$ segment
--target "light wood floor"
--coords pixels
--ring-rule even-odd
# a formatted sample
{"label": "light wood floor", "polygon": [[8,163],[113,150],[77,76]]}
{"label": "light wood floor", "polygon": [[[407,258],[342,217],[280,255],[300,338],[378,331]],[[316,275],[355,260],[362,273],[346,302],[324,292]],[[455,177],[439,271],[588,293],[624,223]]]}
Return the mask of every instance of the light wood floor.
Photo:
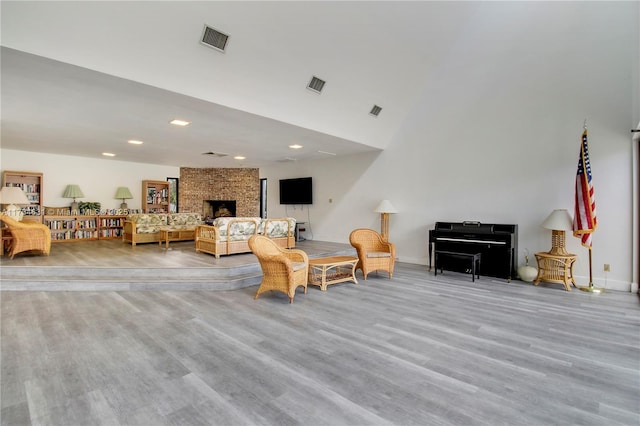
{"label": "light wood floor", "polygon": [[372,273],[367,281],[331,285],[325,293],[311,286],[306,295],[299,290],[292,305],[284,294],[268,293],[253,301],[256,286],[232,291],[1,292],[1,425],[296,425],[638,425],[640,421],[640,307],[637,294],[611,292],[597,296],[579,291],[565,292],[556,284],[537,287],[519,281],[507,282],[483,277],[472,284],[469,276],[445,272],[435,277],[422,266],[398,264],[393,280]]}
{"label": "light wood floor", "polygon": [[[0,256],[0,266],[51,266],[136,268],[148,266],[156,268],[195,267],[230,267],[241,266],[253,263],[258,263],[257,258],[251,253],[222,256],[218,259],[211,255],[203,253],[196,253],[193,241],[171,242],[168,250],[156,243],[139,244],[135,246],[125,243],[120,240],[97,240],[90,241],[63,243],[53,243],[48,257],[35,252],[18,253],[12,260],[5,256]],[[349,244],[307,240],[296,243],[296,248],[302,249],[311,257],[331,255],[335,253],[349,252],[355,254],[353,247]]]}

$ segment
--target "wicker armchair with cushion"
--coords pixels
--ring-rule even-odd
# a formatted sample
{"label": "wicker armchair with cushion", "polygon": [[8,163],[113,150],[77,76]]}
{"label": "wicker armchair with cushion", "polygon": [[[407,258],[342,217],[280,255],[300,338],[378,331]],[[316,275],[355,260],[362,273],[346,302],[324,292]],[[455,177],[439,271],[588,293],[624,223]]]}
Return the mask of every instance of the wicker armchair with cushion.
{"label": "wicker armchair with cushion", "polygon": [[349,238],[351,245],[356,248],[359,260],[356,269],[361,269],[366,281],[367,275],[371,272],[380,270],[387,271],[390,279],[392,278],[395,260],[395,248],[394,244],[383,240],[382,236],[377,232],[373,230],[364,228],[360,228],[352,231]]}
{"label": "wicker armchair with cushion", "polygon": [[18,253],[33,250],[41,251],[44,255],[49,255],[51,244],[51,233],[49,228],[42,224],[34,222],[24,222],[18,221],[0,212],[0,219],[7,227],[12,235],[12,239],[8,253],[11,259]]}
{"label": "wicker armchair with cushion", "polygon": [[304,251],[296,249],[283,249],[271,239],[262,235],[254,235],[249,238],[248,243],[251,250],[258,258],[263,272],[263,279],[253,299],[257,299],[260,294],[267,291],[272,290],[283,292],[289,296],[290,303],[292,303],[294,298],[297,287],[302,286],[306,295],[307,290],[307,286],[309,263],[308,256]]}

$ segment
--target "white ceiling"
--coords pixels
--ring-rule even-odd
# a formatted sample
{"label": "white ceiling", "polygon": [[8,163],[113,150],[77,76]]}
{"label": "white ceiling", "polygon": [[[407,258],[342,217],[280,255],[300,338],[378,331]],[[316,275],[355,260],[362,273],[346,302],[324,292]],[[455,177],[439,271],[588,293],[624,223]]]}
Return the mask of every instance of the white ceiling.
{"label": "white ceiling", "polygon": [[[370,151],[371,147],[344,139],[184,95],[7,48],[2,48],[2,148],[101,158],[103,152],[115,153],[116,160],[189,167],[258,167],[269,162],[329,157],[318,150],[342,155]],[[175,118],[185,118],[192,122],[188,127],[178,127],[168,123]],[[287,147],[295,142],[304,146],[301,150],[294,150]],[[215,157],[202,154],[210,152],[225,154],[229,157]],[[144,145],[130,145],[128,139],[142,140]],[[234,160],[233,156],[245,156],[245,161]]]}
{"label": "white ceiling", "polygon": [[[2,147],[100,158],[102,151],[116,152],[118,160],[191,167],[254,167],[288,158],[303,159],[328,157],[320,151],[344,155],[385,148],[406,117],[428,73],[429,64],[441,53],[443,44],[454,32],[447,22],[459,8],[454,5],[351,2],[20,2],[2,1]],[[199,43],[205,23],[230,35],[227,51],[223,54]],[[320,96],[305,88],[313,74],[328,82]],[[176,128],[167,124],[172,118],[185,118],[194,123],[186,128]],[[383,107],[379,118],[368,115],[374,103]],[[225,153],[231,157],[213,158],[201,155],[209,151]],[[127,139],[143,139],[144,146],[128,146]],[[287,147],[294,142],[305,146],[296,152]],[[230,158],[235,154],[248,157],[242,163]]]}
{"label": "white ceiling", "polygon": [[[385,149],[401,128],[428,82],[447,74],[443,69],[490,65],[492,55],[511,55],[517,51],[517,34],[545,37],[538,24],[548,19],[551,6],[539,7],[539,2],[259,2],[163,1],[119,2],[2,1],[1,32],[2,148],[96,157],[106,151],[115,153],[117,160],[190,167],[257,167],[291,158],[298,160],[328,157],[319,150],[344,155]],[[227,51],[223,54],[199,43],[205,23],[230,35]],[[328,81],[322,94],[313,93],[305,87],[313,75]],[[192,125],[180,129],[167,123],[175,117],[190,120]],[[224,158],[212,158],[201,154],[210,151],[230,154]],[[379,117],[368,114],[374,104],[383,107]],[[128,145],[127,139],[144,140],[143,146]],[[456,87],[457,81],[438,81],[444,87]],[[305,147],[296,151],[287,147],[295,142]],[[248,157],[241,162],[231,159],[235,154]]]}

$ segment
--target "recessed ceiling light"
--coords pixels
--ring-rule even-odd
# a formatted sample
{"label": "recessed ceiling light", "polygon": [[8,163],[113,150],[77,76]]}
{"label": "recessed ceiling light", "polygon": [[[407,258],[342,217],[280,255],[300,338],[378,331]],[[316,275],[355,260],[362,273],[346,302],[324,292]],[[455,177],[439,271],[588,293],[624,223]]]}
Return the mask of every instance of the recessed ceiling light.
{"label": "recessed ceiling light", "polygon": [[103,152],[102,154],[103,156],[114,157],[116,156],[116,154],[107,152]]}
{"label": "recessed ceiling light", "polygon": [[128,140],[128,143],[136,145],[140,145],[144,143],[143,141],[137,140]]}
{"label": "recessed ceiling light", "polygon": [[292,144],[294,145],[289,145],[289,148],[295,149],[299,149],[303,147],[302,145],[296,144]]}
{"label": "recessed ceiling light", "polygon": [[190,122],[184,120],[176,119],[175,119],[170,122],[170,124],[171,124],[179,126],[186,126],[190,124]]}
{"label": "recessed ceiling light", "polygon": [[242,156],[235,156],[234,159],[239,160],[243,160],[247,158],[243,156]]}

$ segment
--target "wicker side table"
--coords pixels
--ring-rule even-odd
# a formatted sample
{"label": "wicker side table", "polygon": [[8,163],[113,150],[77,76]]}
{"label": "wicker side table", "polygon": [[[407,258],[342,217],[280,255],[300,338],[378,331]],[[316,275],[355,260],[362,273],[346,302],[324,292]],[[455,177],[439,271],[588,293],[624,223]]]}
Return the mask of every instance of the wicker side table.
{"label": "wicker side table", "polygon": [[577,287],[576,283],[573,276],[573,266],[578,257],[573,254],[557,255],[544,252],[540,252],[535,254],[538,265],[538,274],[533,284],[538,285],[540,281],[563,284],[566,291],[571,291],[571,285]]}
{"label": "wicker side table", "polygon": [[309,259],[308,283],[319,286],[322,292],[327,290],[327,285],[349,281],[351,281],[357,284],[357,280],[355,276],[355,269],[358,261],[358,257],[346,256],[333,256],[329,257],[322,257]]}

